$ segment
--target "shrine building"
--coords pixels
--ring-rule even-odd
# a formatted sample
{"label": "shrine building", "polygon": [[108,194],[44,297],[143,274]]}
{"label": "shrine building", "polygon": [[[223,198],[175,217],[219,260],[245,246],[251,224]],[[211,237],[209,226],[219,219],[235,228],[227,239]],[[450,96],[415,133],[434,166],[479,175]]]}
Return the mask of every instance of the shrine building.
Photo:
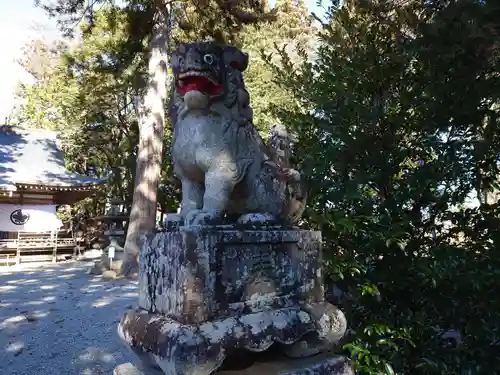
{"label": "shrine building", "polygon": [[[43,129],[31,129],[7,125],[2,125],[0,129],[0,259],[7,249],[16,248],[16,263],[20,262],[21,252],[23,244],[21,238],[30,234],[47,234],[44,236],[30,236],[40,238],[57,238],[57,233],[63,224],[56,215],[57,206],[62,205],[70,205],[94,194],[107,180],[95,178],[71,172],[65,166],[64,155],[58,140],[56,132]],[[55,261],[58,243],[52,240],[42,245],[56,248],[50,258]],[[34,247],[40,245],[32,241],[28,247]]]}

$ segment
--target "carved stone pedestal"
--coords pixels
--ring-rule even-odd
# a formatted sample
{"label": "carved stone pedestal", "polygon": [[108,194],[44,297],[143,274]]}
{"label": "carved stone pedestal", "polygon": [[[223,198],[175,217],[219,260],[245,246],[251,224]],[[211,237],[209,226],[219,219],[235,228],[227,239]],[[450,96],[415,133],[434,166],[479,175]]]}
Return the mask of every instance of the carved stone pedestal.
{"label": "carved stone pedestal", "polygon": [[[230,369],[225,369],[217,371],[217,375],[354,375],[354,372],[348,359],[340,356],[335,356],[330,353],[325,353],[313,357],[298,359],[290,359],[282,357],[278,357],[261,361],[257,361],[249,365],[245,365]],[[112,375],[156,375],[163,373],[150,368],[145,372],[139,368],[130,363],[126,363],[117,367]]]}
{"label": "carved stone pedestal", "polygon": [[[140,262],[139,309],[126,312],[119,325],[119,335],[140,359],[142,371],[147,375],[156,373],[170,375],[208,375],[216,371],[236,351],[264,352],[274,344],[285,355],[296,358],[310,356],[329,350],[345,333],[346,321],[342,311],[324,301],[323,281],[321,263],[321,234],[317,232],[270,227],[258,230],[246,230],[233,227],[196,226],[148,236],[144,241]],[[308,373],[299,369],[286,373],[291,375],[314,374],[349,374],[331,369],[349,367],[345,358],[317,359],[316,367],[323,370],[312,371],[315,365],[313,358]],[[281,375],[287,372],[274,372]]]}

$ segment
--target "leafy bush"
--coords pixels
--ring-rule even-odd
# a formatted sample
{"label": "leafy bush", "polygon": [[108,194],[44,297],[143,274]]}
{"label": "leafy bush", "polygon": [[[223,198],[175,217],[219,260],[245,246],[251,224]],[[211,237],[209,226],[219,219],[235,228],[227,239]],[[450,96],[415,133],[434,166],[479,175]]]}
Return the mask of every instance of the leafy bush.
{"label": "leafy bush", "polygon": [[285,52],[281,52],[282,64],[274,67],[278,83],[295,97],[287,107],[275,108],[276,114],[297,133],[296,155],[303,171],[309,176],[312,196],[306,217],[309,225],[322,231],[325,243],[326,262],[330,283],[342,291],[342,298],[336,299],[346,313],[351,329],[343,347],[354,359],[361,374],[481,374],[500,373],[500,362],[497,358],[499,339],[500,303],[493,293],[500,288],[499,207],[496,196],[500,143],[497,129],[499,114],[499,54],[500,6],[492,1],[475,2],[463,0],[449,3],[407,1],[396,6],[392,1],[346,1],[342,7],[332,7],[319,35],[319,43],[313,62],[303,53],[304,64],[296,71]]}

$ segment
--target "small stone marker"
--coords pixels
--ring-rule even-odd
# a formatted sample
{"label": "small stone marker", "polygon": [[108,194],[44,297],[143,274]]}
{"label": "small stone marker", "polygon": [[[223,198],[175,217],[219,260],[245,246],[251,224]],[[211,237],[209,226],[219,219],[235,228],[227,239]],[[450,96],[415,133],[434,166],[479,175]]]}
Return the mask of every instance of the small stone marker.
{"label": "small stone marker", "polygon": [[108,249],[108,257],[110,260],[110,269],[112,269],[112,263],[113,259],[115,256],[115,248],[111,246]]}

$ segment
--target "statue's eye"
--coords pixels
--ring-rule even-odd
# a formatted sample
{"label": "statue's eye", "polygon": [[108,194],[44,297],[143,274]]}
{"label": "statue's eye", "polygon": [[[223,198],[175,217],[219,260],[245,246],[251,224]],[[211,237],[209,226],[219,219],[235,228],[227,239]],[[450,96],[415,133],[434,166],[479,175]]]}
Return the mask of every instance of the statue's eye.
{"label": "statue's eye", "polygon": [[214,57],[213,54],[205,54],[203,57],[203,61],[207,64],[211,65],[214,61]]}

